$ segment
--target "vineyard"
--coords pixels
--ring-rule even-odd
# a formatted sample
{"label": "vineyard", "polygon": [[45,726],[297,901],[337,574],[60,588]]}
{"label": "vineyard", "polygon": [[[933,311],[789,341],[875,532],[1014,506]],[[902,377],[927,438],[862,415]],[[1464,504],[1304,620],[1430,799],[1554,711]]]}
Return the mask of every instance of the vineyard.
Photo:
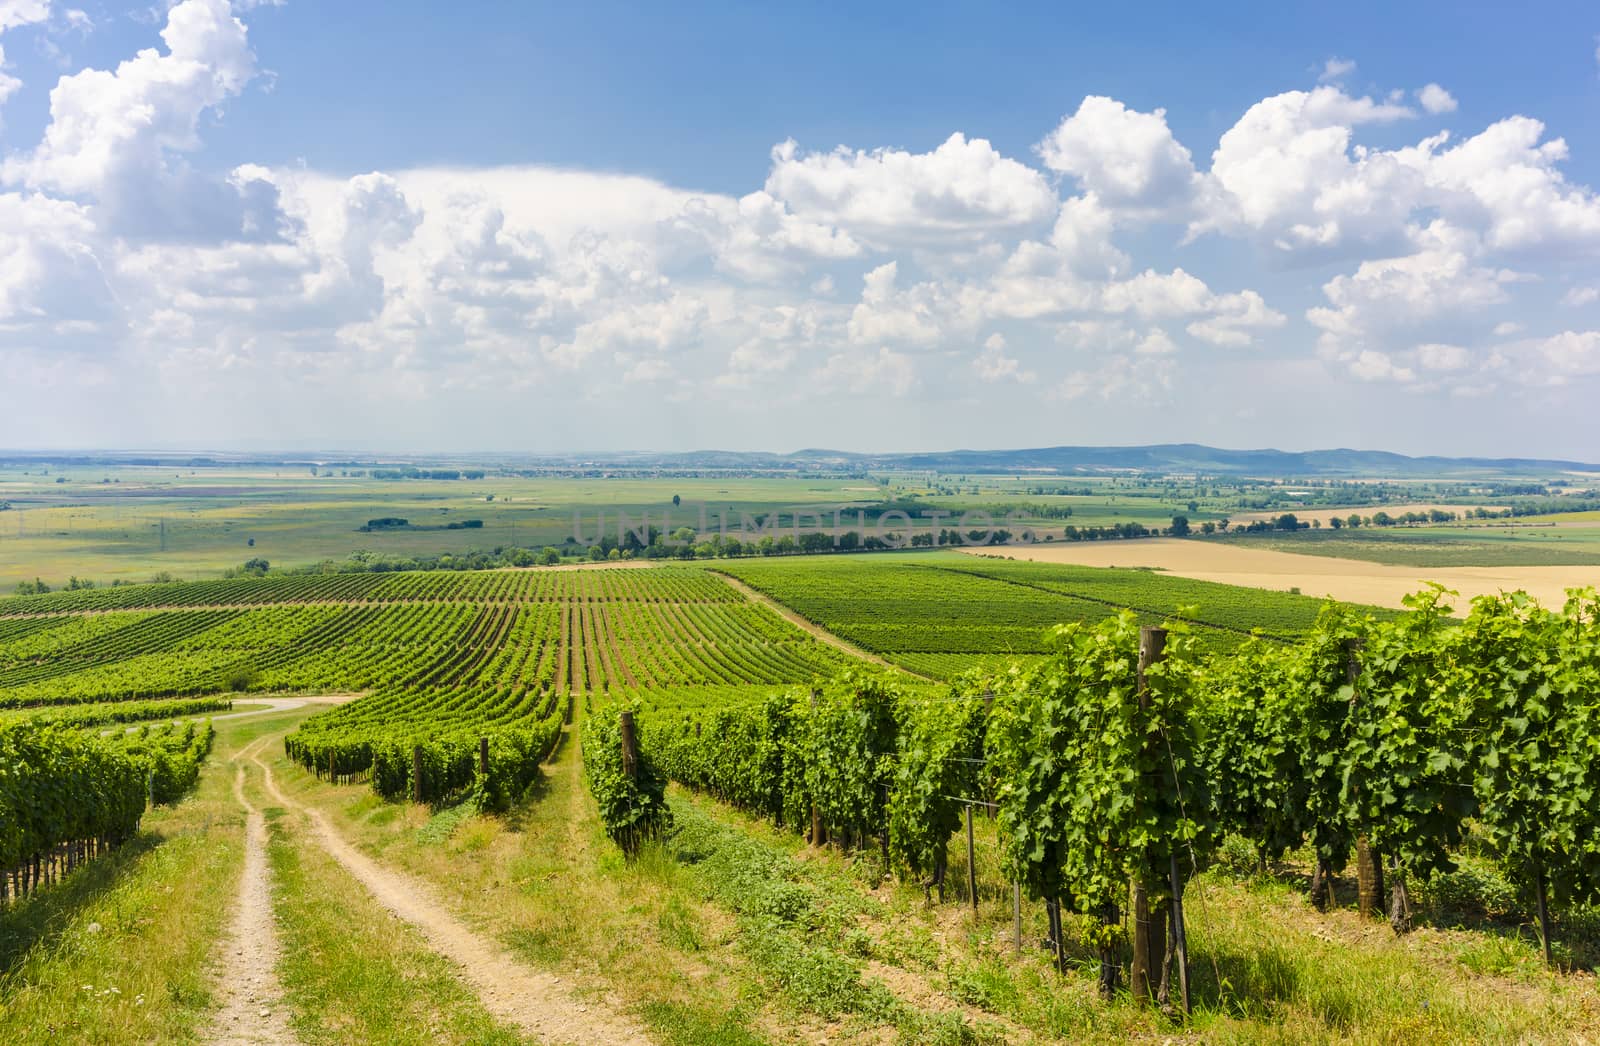
{"label": "vineyard", "polygon": [[288,751],[308,768],[338,781],[368,780],[380,795],[442,801],[465,788],[486,789],[497,808],[526,787],[533,769],[556,741],[569,694],[595,692],[679,692],[692,702],[749,688],[798,683],[837,671],[848,658],[795,629],[770,609],[749,602],[720,579],[699,570],[654,570],[518,571],[291,577],[82,591],[0,602],[0,709],[11,716],[84,726],[197,714],[226,704],[218,695],[252,692],[367,692],[367,697],[312,721],[287,741]]}
{"label": "vineyard", "polygon": [[63,877],[78,866],[122,844],[136,832],[147,804],[174,803],[194,786],[212,742],[213,727],[191,722],[139,729],[102,738],[47,725],[23,723],[0,728],[0,900],[17,900]]}
{"label": "vineyard", "polygon": [[[1397,934],[1412,926],[1411,893],[1451,873],[1465,852],[1489,856],[1536,917],[1546,962],[1552,962],[1563,915],[1600,902],[1600,602],[1592,590],[1577,592],[1560,612],[1547,611],[1520,594],[1478,598],[1465,620],[1450,618],[1436,587],[1411,597],[1407,614],[1382,619],[1330,604],[1295,644],[1252,639],[1233,652],[1206,651],[1188,625],[1143,629],[1130,611],[1095,624],[1069,623],[1053,630],[1051,655],[997,675],[971,674],[936,694],[885,677],[846,675],[823,687],[700,712],[668,708],[643,712],[627,785],[616,762],[597,763],[591,783],[627,843],[659,806],[658,773],[808,836],[881,853],[888,866],[943,893],[950,846],[966,812],[970,870],[973,807],[995,811],[1003,875],[1024,894],[1045,904],[1057,963],[1088,941],[1099,957],[1101,993],[1111,998],[1128,969],[1135,998],[1190,1009],[1184,885],[1213,862],[1225,839],[1246,847],[1264,867],[1305,846],[1312,856],[1311,902],[1326,909],[1334,876],[1357,864],[1362,911],[1387,917]],[[598,733],[585,744],[617,744],[615,733]]]}
{"label": "vineyard", "polygon": [[1322,605],[1319,599],[1170,577],[1147,571],[1079,568],[949,554],[909,554],[893,556],[731,561],[717,566],[820,626],[919,675],[948,680],[973,669],[996,669],[1046,653],[1045,634],[1054,625],[1073,621],[1094,622],[1128,609],[1145,625],[1180,619],[1191,625],[1196,641],[1209,650],[1229,650],[1256,631],[1286,641],[1310,629]]}
{"label": "vineyard", "polygon": [[[1498,882],[1550,971],[1591,965],[1599,889],[1600,601],[1584,592],[1553,613],[1518,595],[1478,601],[1459,617],[1430,589],[1397,614],[1124,571],[1090,571],[943,554],[752,561],[644,569],[261,579],[115,590],[115,605],[93,605],[94,591],[0,601],[0,912],[22,913],[81,865],[130,868],[153,838],[151,810],[196,790],[214,804],[229,785],[202,775],[214,730],[200,718],[263,694],[360,694],[327,710],[284,709],[219,726],[234,785],[284,809],[315,801],[334,827],[262,825],[272,848],[348,832],[470,911],[498,939],[526,943],[541,968],[561,948],[588,950],[584,977],[603,979],[622,939],[640,954],[608,981],[614,991],[693,997],[711,965],[745,971],[738,992],[830,1039],[972,1042],[1073,1039],[1087,1027],[1229,1036],[1230,1021],[1274,1021],[1285,996],[1267,965],[1238,965],[1272,919],[1225,943],[1216,929],[1260,899],[1227,882],[1244,867],[1280,915],[1285,898],[1361,950],[1377,943],[1336,920],[1361,912],[1377,937],[1414,942],[1442,896]],[[286,864],[281,897],[261,917],[289,928],[319,906],[349,905],[349,883],[312,893]],[[721,569],[909,673],[864,663],[728,582]],[[1321,1012],[1310,1002],[1310,1028],[1358,1039],[1367,1028],[1357,1011]],[[363,925],[345,911],[315,955],[364,954],[382,943],[334,944]],[[209,826],[218,815],[197,799],[172,812]],[[585,821],[623,851],[586,844]],[[373,857],[345,867],[371,886]],[[670,1030],[683,1016],[670,1008],[648,1020]],[[661,984],[649,969],[699,971]],[[594,999],[568,1009],[578,1028]]]}

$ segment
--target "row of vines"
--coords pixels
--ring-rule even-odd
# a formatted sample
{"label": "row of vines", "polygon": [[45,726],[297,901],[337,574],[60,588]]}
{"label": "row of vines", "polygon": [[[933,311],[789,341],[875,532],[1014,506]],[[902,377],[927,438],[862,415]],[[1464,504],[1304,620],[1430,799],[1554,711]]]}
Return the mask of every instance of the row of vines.
{"label": "row of vines", "polygon": [[[1184,975],[1182,895],[1191,876],[1211,863],[1224,837],[1245,839],[1265,863],[1307,846],[1316,865],[1312,888],[1326,904],[1328,879],[1358,859],[1388,885],[1386,900],[1397,932],[1409,928],[1408,888],[1451,869],[1468,834],[1493,855],[1538,910],[1546,952],[1561,909],[1600,899],[1600,603],[1592,590],[1576,591],[1561,611],[1549,611],[1520,594],[1478,598],[1465,619],[1449,617],[1439,588],[1408,598],[1408,613],[1378,620],[1331,604],[1295,644],[1252,639],[1230,654],[1208,653],[1185,628],[1142,629],[1133,614],[1055,628],[1050,656],[985,676],[969,675],[937,693],[878,676],[847,675],[821,687],[700,711],[641,712],[638,762],[657,773],[805,833],[812,839],[881,847],[890,861],[931,888],[942,887],[950,840],[972,804],[994,808],[1006,877],[1046,904],[1059,959],[1064,915],[1076,915],[1080,937],[1101,953],[1101,990],[1114,991],[1129,948],[1136,995],[1166,997],[1168,969]],[[601,808],[634,819],[613,828],[626,839],[654,806],[648,789],[601,771],[595,776],[613,793]],[[612,740],[594,732],[585,741],[586,763]]]}
{"label": "row of vines", "polygon": [[0,899],[15,901],[62,877],[80,864],[121,845],[137,831],[147,803],[171,804],[194,787],[213,740],[212,726],[192,722],[120,732],[106,738],[50,725],[19,723],[0,730]]}

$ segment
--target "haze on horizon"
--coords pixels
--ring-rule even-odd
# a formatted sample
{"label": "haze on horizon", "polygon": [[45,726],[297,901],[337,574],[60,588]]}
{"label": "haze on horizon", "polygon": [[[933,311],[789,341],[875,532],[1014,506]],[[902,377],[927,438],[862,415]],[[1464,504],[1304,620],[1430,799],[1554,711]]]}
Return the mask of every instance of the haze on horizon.
{"label": "haze on horizon", "polygon": [[1600,120],[1600,16],[1590,4],[1549,4],[1535,17],[1496,6],[1366,4],[1221,16],[1170,4],[1127,15],[1026,6],[995,13],[952,4],[882,7],[863,13],[754,11],[730,5],[527,7],[205,0],[75,7],[76,0],[0,0],[0,447],[562,451],[996,448],[1189,442],[1228,447],[1379,448],[1408,454],[1600,460]]}

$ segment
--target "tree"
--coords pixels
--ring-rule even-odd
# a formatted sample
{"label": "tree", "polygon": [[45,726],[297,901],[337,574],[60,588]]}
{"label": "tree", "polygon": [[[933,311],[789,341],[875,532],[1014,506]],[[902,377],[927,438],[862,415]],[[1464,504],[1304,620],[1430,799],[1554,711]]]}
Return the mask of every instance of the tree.
{"label": "tree", "polygon": [[1300,525],[1296,516],[1291,513],[1285,513],[1277,517],[1275,524],[1277,529],[1285,531],[1294,531],[1298,530]]}
{"label": "tree", "polygon": [[256,557],[245,562],[242,569],[245,574],[258,577],[265,575],[270,569],[270,562],[264,558]]}
{"label": "tree", "polygon": [[559,551],[554,547],[550,546],[546,546],[542,551],[539,558],[540,565],[551,566],[559,564],[561,557]]}
{"label": "tree", "polygon": [[674,507],[679,507],[681,504],[681,499],[680,495],[674,494],[672,497],[672,503]]}
{"label": "tree", "polygon": [[1182,515],[1173,516],[1170,530],[1170,534],[1175,537],[1186,537],[1190,535],[1191,531],[1190,523],[1187,517]]}
{"label": "tree", "polygon": [[1358,514],[1353,513],[1346,519],[1346,523],[1351,529],[1358,528],[1362,525],[1362,517]]}
{"label": "tree", "polygon": [[1335,530],[1341,529],[1345,524],[1341,518],[1334,516],[1329,519],[1329,526]]}

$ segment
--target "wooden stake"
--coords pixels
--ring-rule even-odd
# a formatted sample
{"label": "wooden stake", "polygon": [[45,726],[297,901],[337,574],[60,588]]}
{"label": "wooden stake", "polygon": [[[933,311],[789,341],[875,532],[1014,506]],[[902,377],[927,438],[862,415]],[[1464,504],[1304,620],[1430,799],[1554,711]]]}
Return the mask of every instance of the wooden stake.
{"label": "wooden stake", "polygon": [[633,715],[631,711],[624,710],[619,713],[619,729],[621,741],[622,771],[630,781],[637,781],[638,756]]}
{"label": "wooden stake", "polygon": [[1170,886],[1172,894],[1170,901],[1173,940],[1183,1007],[1185,1014],[1192,1014],[1186,932],[1182,901],[1182,883],[1180,879],[1176,854],[1169,857]]}
{"label": "wooden stake", "polygon": [[1130,985],[1136,1004],[1142,1007],[1148,1006],[1153,998],[1153,957],[1150,951],[1150,914],[1147,894],[1143,884],[1136,880],[1132,886],[1132,914],[1133,920],[1132,947],[1133,953],[1130,977]]}
{"label": "wooden stake", "polygon": [[487,778],[489,771],[489,741],[487,737],[480,737],[479,742],[479,772],[483,777]]}
{"label": "wooden stake", "polygon": [[1373,848],[1365,834],[1356,839],[1356,850],[1358,893],[1358,910],[1361,915],[1377,918],[1382,916],[1383,907],[1384,881],[1380,856]]}
{"label": "wooden stake", "polygon": [[[1381,855],[1373,849],[1366,835],[1360,834],[1356,841],[1356,855],[1358,898],[1358,911],[1362,916],[1381,917],[1383,910],[1384,885]],[[1365,640],[1351,638],[1344,641],[1347,684],[1353,689],[1349,707],[1353,710],[1359,698],[1356,688],[1361,674],[1361,653],[1365,646]],[[1332,893],[1330,885],[1327,900],[1331,907]]]}
{"label": "wooden stake", "polygon": [[[1164,955],[1166,940],[1165,927],[1151,921],[1149,900],[1144,880],[1160,881],[1159,859],[1146,854],[1148,869],[1144,874],[1134,876],[1131,884],[1133,929],[1133,954],[1130,974],[1131,990],[1138,1005],[1147,1006],[1154,997],[1156,986],[1155,964],[1158,957]],[[1150,699],[1147,678],[1148,670],[1163,659],[1167,632],[1160,628],[1141,626],[1137,672],[1137,697],[1141,714],[1149,709]],[[1148,762],[1153,749],[1159,749],[1161,739],[1158,733],[1147,733],[1143,743],[1145,757]],[[1142,783],[1150,793],[1165,785],[1164,775],[1150,775]]]}
{"label": "wooden stake", "polygon": [[1546,966],[1552,965],[1551,927],[1548,909],[1548,885],[1546,873],[1541,863],[1536,869],[1536,901],[1543,955]]}
{"label": "wooden stake", "polygon": [[1014,891],[1014,945],[1019,954],[1022,950],[1021,883],[1013,883]]}
{"label": "wooden stake", "polygon": [[973,807],[971,803],[967,803],[965,807],[966,836],[969,889],[972,909],[975,917],[978,911],[978,899],[976,885],[973,814]]}

